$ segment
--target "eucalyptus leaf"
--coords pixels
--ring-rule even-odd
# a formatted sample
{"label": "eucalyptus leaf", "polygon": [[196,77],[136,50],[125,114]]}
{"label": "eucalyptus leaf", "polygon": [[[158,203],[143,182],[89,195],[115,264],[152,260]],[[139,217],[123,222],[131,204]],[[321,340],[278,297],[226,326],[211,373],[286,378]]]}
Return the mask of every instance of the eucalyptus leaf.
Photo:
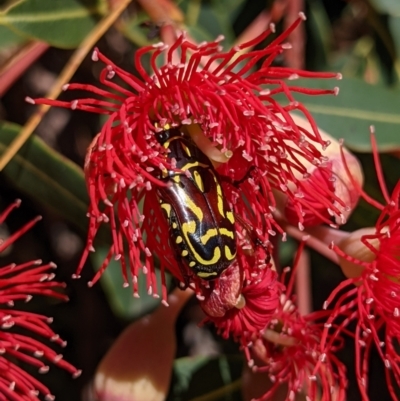
{"label": "eucalyptus leaf", "polygon": [[12,5],[0,12],[0,24],[30,38],[42,40],[53,46],[64,48],[76,48],[95,25],[97,20],[107,11],[107,5],[106,0],[21,0],[11,4]]}
{"label": "eucalyptus leaf", "polygon": [[180,358],[174,361],[173,376],[170,393],[167,400],[170,401],[183,401],[196,399],[201,400],[212,400],[241,401],[241,378],[243,366],[243,358],[240,356],[227,356],[223,355],[218,357],[207,357],[201,356]]}
{"label": "eucalyptus leaf", "polygon": [[[31,136],[3,170],[1,174],[5,177],[19,190],[37,201],[42,205],[49,208],[85,233],[87,229],[87,220],[86,216],[88,201],[87,193],[82,169],[74,163],[46,145],[39,137]],[[5,122],[0,122],[0,154],[3,154],[11,142],[16,138],[22,127],[16,124]]]}
{"label": "eucalyptus leaf", "polygon": [[6,47],[19,44],[27,40],[25,37],[17,34],[10,29],[5,26],[0,26],[0,47],[3,51]]}
{"label": "eucalyptus leaf", "polygon": [[316,88],[331,89],[335,86],[340,86],[340,91],[338,96],[325,95],[321,96],[295,95],[296,99],[302,103],[311,113],[319,126],[338,139],[343,138],[347,147],[360,152],[371,152],[369,128],[372,124],[375,128],[376,136],[380,151],[392,151],[400,149],[400,116],[399,112],[400,102],[400,89],[389,89],[380,85],[370,85],[361,80],[348,78],[340,81],[315,79],[299,80],[290,82],[291,85],[307,88]]}
{"label": "eucalyptus leaf", "polygon": [[370,0],[371,3],[379,12],[391,15],[400,17],[400,2],[397,0]]}
{"label": "eucalyptus leaf", "polygon": [[400,58],[400,15],[398,16],[393,16],[389,17],[388,22],[389,27],[395,46],[397,57],[399,60]]}
{"label": "eucalyptus leaf", "polygon": [[[119,261],[111,260],[107,268],[103,273],[101,277],[101,284],[108,298],[109,304],[116,315],[127,320],[137,319],[142,316],[150,312],[160,304],[161,299],[147,294],[146,276],[142,273],[139,274],[138,283],[140,298],[134,298],[131,287],[124,288],[123,285],[124,284],[121,272],[121,266]],[[101,246],[96,246],[96,252],[92,253],[90,257],[96,271],[101,265],[108,252],[108,248]],[[156,272],[157,282],[157,288],[161,289],[161,277],[160,272],[157,268]],[[170,282],[168,278],[167,283]]]}

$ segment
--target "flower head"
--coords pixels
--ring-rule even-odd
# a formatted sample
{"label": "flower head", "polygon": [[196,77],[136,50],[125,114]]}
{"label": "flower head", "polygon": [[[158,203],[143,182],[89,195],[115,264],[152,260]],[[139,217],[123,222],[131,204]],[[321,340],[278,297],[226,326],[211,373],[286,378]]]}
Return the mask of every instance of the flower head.
{"label": "flower head", "polygon": [[[375,227],[358,230],[348,235],[337,244],[331,246],[339,256],[342,269],[348,278],[331,294],[326,303],[327,307],[336,298],[332,314],[328,320],[328,327],[332,322],[341,321],[340,325],[333,331],[333,335],[346,330],[347,325],[353,321],[357,324],[354,335],[356,350],[356,371],[360,390],[364,399],[368,399],[367,391],[368,381],[368,362],[371,350],[375,346],[385,365],[389,392],[394,399],[398,400],[393,384],[400,381],[400,354],[398,348],[400,337],[400,284],[399,280],[400,270],[400,180],[396,185],[390,196],[384,183],[374,138],[372,135],[373,149],[377,173],[386,204],[383,205],[373,199],[359,188],[361,196],[369,203],[381,211]],[[325,340],[321,343],[325,347]]]}
{"label": "flower head", "polygon": [[[220,44],[222,36],[212,42],[197,44],[190,42],[183,33],[169,46],[163,43],[143,47],[136,52],[134,60],[139,78],[121,69],[97,50],[93,52],[92,60],[106,64],[99,77],[106,90],[90,85],[70,83],[65,90],[85,90],[96,96],[66,102],[46,99],[26,99],[35,104],[47,104],[109,115],[108,119],[88,151],[85,167],[86,179],[90,197],[88,238],[85,251],[77,271],[78,276],[89,252],[94,250],[94,238],[102,224],[110,224],[114,242],[103,265],[91,283],[97,280],[111,258],[119,259],[128,286],[128,266],[133,279],[134,294],[137,294],[137,278],[140,270],[147,273],[148,291],[156,295],[160,292],[155,281],[153,256],[157,256],[161,263],[161,269],[168,269],[181,279],[183,271],[165,240],[168,227],[161,213],[157,191],[170,183],[159,178],[166,172],[184,173],[177,166],[177,158],[169,155],[169,150],[160,144],[160,134],[168,127],[178,128],[213,163],[218,175],[222,177],[223,194],[235,215],[241,216],[241,222],[235,223],[238,231],[249,226],[267,243],[268,237],[282,231],[272,216],[276,203],[273,190],[283,192],[296,204],[297,175],[309,176],[300,158],[317,165],[324,161],[322,152],[330,144],[321,138],[316,125],[306,108],[294,99],[294,92],[311,95],[336,94],[338,90],[314,90],[291,85],[292,81],[300,77],[341,78],[339,74],[306,72],[272,65],[275,58],[291,46],[284,41],[305,17],[302,13],[292,26],[262,50],[250,50],[273,34],[274,27],[248,42],[224,51]],[[295,123],[289,112],[297,110],[304,114],[310,124],[310,129],[306,129]],[[333,195],[328,197],[327,207],[334,214],[340,215],[342,211],[334,204],[342,202]],[[149,55],[152,74],[147,73],[142,64],[142,58]],[[275,100],[275,94],[284,94],[288,100],[285,106]],[[192,275],[195,288],[203,283]],[[241,266],[241,270],[252,270],[251,265]],[[194,171],[188,169],[185,173],[189,178]],[[166,291],[163,285],[162,296],[166,301]],[[160,57],[166,62],[158,68]],[[261,65],[256,72],[253,67]],[[239,247],[238,255],[244,252]],[[160,227],[164,227],[161,238]]]}
{"label": "flower head", "polygon": [[[298,262],[298,258],[294,263],[294,268],[286,288],[283,288],[278,304],[271,318],[267,324],[257,335],[253,335],[246,345],[245,351],[249,366],[254,372],[264,372],[271,383],[269,389],[258,399],[263,400],[272,400],[280,387],[284,384],[287,390],[285,400],[292,401],[299,394],[304,393],[307,400],[344,400],[347,384],[345,368],[335,355],[336,351],[342,347],[341,337],[329,338],[329,347],[322,351],[320,345],[323,333],[324,321],[328,313],[324,311],[317,311],[304,316],[298,311],[292,291]],[[291,269],[286,267],[281,276],[282,284]],[[304,241],[300,246],[297,257],[301,254]]]}
{"label": "flower head", "polygon": [[[53,263],[43,264],[40,259],[18,265],[12,264],[0,267],[0,381],[0,398],[18,401],[28,400],[38,401],[43,397],[48,401],[52,401],[54,397],[48,388],[20,367],[20,364],[27,364],[36,367],[40,373],[46,373],[49,369],[48,362],[52,363],[68,371],[76,378],[81,372],[64,360],[61,354],[57,353],[37,338],[42,338],[65,347],[65,342],[48,326],[52,319],[42,315],[14,309],[14,301],[22,301],[28,302],[34,294],[50,296],[63,300],[67,297],[57,290],[64,288],[63,283],[54,282],[52,270],[56,267]],[[36,223],[39,217],[28,223],[19,230],[0,243],[0,253],[13,243]],[[2,224],[13,209],[19,206],[20,201],[16,201],[0,214],[0,224]]]}

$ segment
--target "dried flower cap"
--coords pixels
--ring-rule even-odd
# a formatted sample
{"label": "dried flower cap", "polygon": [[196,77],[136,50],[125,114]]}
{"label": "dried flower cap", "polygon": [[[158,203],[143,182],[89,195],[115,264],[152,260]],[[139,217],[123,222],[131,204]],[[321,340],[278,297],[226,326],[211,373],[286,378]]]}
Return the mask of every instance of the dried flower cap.
{"label": "dried flower cap", "polygon": [[[48,388],[22,368],[24,364],[30,365],[38,369],[38,373],[46,373],[49,369],[48,363],[52,363],[68,371],[75,377],[80,376],[80,371],[64,360],[62,354],[58,354],[38,338],[63,346],[67,344],[50,328],[51,318],[30,312],[14,309],[14,303],[18,301],[29,302],[33,295],[45,295],[64,300],[68,298],[59,290],[65,287],[64,283],[53,282],[54,276],[53,270],[57,267],[54,263],[42,264],[42,260],[35,260],[17,265],[13,264],[0,267],[0,399],[19,401],[31,400],[36,401],[42,400],[51,401],[55,398]],[[0,253],[13,244],[41,218],[39,217],[28,223],[0,243]],[[21,204],[18,199],[0,214],[0,224],[2,224],[11,212]]]}
{"label": "dried flower cap", "polygon": [[[207,315],[206,321],[210,321],[214,323],[223,338],[227,338],[231,335],[238,340],[245,343],[252,337],[254,333],[260,333],[270,321],[279,303],[279,297],[282,290],[282,287],[278,281],[276,272],[269,268],[260,271],[257,277],[244,282],[239,297],[237,297],[235,305],[225,312],[224,316],[219,316],[213,313],[208,306],[209,300],[207,294],[204,301],[200,301],[200,304]],[[225,281],[224,283],[219,285],[226,285]]]}
{"label": "dried flower cap", "polygon": [[[26,99],[34,104],[46,104],[108,115],[108,119],[90,148],[86,161],[86,179],[90,198],[88,238],[86,248],[76,274],[78,276],[90,251],[94,251],[94,240],[101,225],[109,224],[113,237],[113,244],[106,259],[91,284],[97,280],[112,257],[120,261],[127,286],[128,268],[133,278],[133,292],[137,295],[137,278],[140,270],[147,273],[148,292],[166,298],[165,286],[157,288],[154,271],[154,255],[161,260],[161,270],[168,269],[180,279],[181,275],[173,256],[159,237],[159,208],[155,190],[167,184],[159,178],[164,170],[176,170],[176,160],[168,157],[168,151],[157,141],[157,135],[167,127],[179,127],[217,167],[217,172],[228,180],[224,185],[224,196],[236,214],[241,216],[246,224],[263,233],[261,240],[267,243],[270,236],[281,230],[271,214],[277,204],[272,189],[283,192],[296,204],[297,198],[290,185],[298,182],[297,174],[307,174],[307,170],[296,155],[318,165],[324,161],[322,152],[329,144],[320,135],[316,125],[306,108],[293,97],[295,93],[313,95],[336,94],[337,90],[314,90],[291,85],[299,77],[340,78],[339,74],[301,71],[272,65],[275,58],[291,46],[284,42],[288,36],[305,18],[302,12],[290,28],[272,40],[268,46],[260,50],[250,50],[274,33],[274,26],[249,42],[224,51],[220,44],[222,37],[207,43],[196,44],[189,41],[183,32],[170,47],[161,43],[139,49],[135,54],[134,62],[138,77],[121,69],[97,50],[93,52],[92,60],[105,64],[99,78],[105,89],[90,85],[73,83],[66,85],[65,90],[84,90],[94,95],[68,102],[45,99]],[[299,110],[310,123],[310,128],[306,129],[297,124],[289,112]],[[143,56],[150,56],[151,75],[145,71],[142,62]],[[282,105],[275,100],[275,94],[285,94],[287,103]],[[329,200],[327,204],[334,215],[342,212]],[[163,57],[166,62],[160,67],[159,59]],[[166,237],[165,224],[164,228],[161,239]],[[260,65],[258,71],[253,70],[256,64]],[[248,270],[249,266],[242,266],[241,270]],[[238,232],[244,228],[239,225]]]}

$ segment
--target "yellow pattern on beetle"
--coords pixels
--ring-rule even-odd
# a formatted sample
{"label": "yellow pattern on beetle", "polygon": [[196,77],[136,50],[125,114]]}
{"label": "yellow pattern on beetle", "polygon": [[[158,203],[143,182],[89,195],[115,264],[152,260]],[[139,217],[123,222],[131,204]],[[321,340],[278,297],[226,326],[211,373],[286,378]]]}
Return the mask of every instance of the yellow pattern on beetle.
{"label": "yellow pattern on beetle", "polygon": [[189,148],[184,144],[181,142],[181,145],[183,149],[188,156],[189,157],[191,157],[191,153]]}
{"label": "yellow pattern on beetle", "polygon": [[233,239],[234,239],[234,234],[232,231],[228,230],[225,228],[219,228],[218,230],[214,228],[212,229],[207,230],[206,234],[200,237],[200,239],[203,245],[207,245],[206,244],[210,238],[211,238],[218,235],[218,234],[227,236]]}
{"label": "yellow pattern on beetle", "polygon": [[195,203],[186,193],[183,188],[180,188],[182,200],[183,198],[186,205],[187,205],[194,214],[199,221],[202,221],[203,219],[203,213],[201,209]]}
{"label": "yellow pattern on beetle", "polygon": [[217,202],[218,210],[221,216],[224,217],[225,217],[225,213],[223,205],[224,198],[223,197],[222,189],[220,185],[216,176],[212,170],[209,170],[212,175],[213,175],[217,191],[217,195],[218,199]]}
{"label": "yellow pattern on beetle", "polygon": [[166,213],[168,218],[170,218],[171,212],[171,205],[166,203],[162,203],[161,206],[161,208],[165,210]]}
{"label": "yellow pattern on beetle", "polygon": [[196,184],[198,188],[201,192],[204,192],[204,184],[200,174],[196,171],[194,171],[194,179]]}
{"label": "yellow pattern on beetle", "polygon": [[211,276],[216,276],[219,274],[216,272],[198,272],[197,275],[201,278],[207,278]]}
{"label": "yellow pattern on beetle", "polygon": [[227,211],[226,216],[231,223],[234,224],[235,222],[235,220],[233,212],[229,211]]}
{"label": "yellow pattern on beetle", "polygon": [[209,260],[203,259],[196,251],[193,246],[189,237],[189,234],[194,234],[196,230],[196,225],[195,221],[190,221],[182,224],[182,231],[186,241],[187,245],[194,256],[197,262],[203,265],[211,265],[216,264],[221,257],[221,250],[218,246],[215,247],[213,257]]}
{"label": "yellow pattern on beetle", "polygon": [[201,167],[205,168],[209,167],[208,165],[201,163],[196,161],[196,162],[191,163],[187,163],[183,166],[181,168],[182,171],[186,171],[190,169],[190,168],[197,167]]}
{"label": "yellow pattern on beetle", "polygon": [[236,257],[236,253],[235,251],[232,255],[230,248],[229,247],[225,245],[225,256],[228,260],[232,260]]}

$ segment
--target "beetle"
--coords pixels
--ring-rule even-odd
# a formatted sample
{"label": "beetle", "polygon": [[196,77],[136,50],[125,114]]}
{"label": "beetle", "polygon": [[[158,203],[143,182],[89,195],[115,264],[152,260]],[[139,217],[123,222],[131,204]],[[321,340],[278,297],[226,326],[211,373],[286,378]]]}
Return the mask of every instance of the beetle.
{"label": "beetle", "polygon": [[186,285],[189,277],[192,273],[203,280],[212,280],[218,278],[232,263],[236,257],[235,217],[225,198],[222,190],[221,181],[209,158],[178,128],[169,128],[157,133],[157,140],[164,148],[168,149],[167,158],[176,160],[176,170],[165,169],[161,171],[159,178],[170,185],[157,188],[158,200],[168,223],[170,242],[184,277]]}

